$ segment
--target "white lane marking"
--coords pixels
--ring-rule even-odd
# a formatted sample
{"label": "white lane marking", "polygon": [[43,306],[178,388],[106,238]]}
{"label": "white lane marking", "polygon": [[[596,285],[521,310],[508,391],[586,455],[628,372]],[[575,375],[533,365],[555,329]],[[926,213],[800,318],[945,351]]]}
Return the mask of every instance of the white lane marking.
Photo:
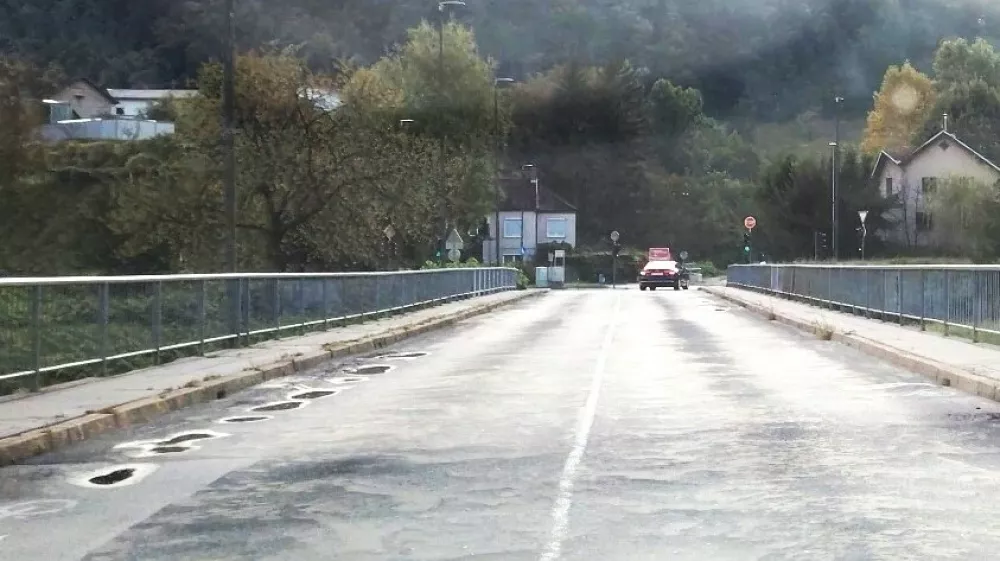
{"label": "white lane marking", "polygon": [[605,371],[606,362],[611,348],[617,324],[620,306],[620,297],[616,297],[611,320],[594,367],[588,398],[579,413],[573,446],[565,462],[559,482],[559,491],[552,512],[553,524],[548,544],[539,561],[555,561],[561,556],[562,546],[569,526],[569,512],[571,508],[574,484],[577,472],[586,450],[596,415],[599,397]]}

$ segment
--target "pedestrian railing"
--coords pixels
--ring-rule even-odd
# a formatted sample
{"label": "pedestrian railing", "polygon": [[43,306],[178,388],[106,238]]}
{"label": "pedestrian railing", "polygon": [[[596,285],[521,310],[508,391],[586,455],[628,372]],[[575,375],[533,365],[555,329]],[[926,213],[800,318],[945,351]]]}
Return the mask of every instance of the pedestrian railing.
{"label": "pedestrian railing", "polygon": [[727,271],[727,285],[803,300],[815,304],[891,321],[916,324],[925,329],[929,325],[937,326],[946,334],[954,333],[969,337],[978,342],[984,333],[995,341],[1000,334],[1000,267],[963,265],[864,266],[852,265],[731,265]]}
{"label": "pedestrian railing", "polygon": [[149,276],[24,278],[0,278],[0,395],[21,388],[30,388],[84,376],[108,374],[111,363],[119,370],[155,364],[178,354],[200,354],[210,345],[244,345],[253,340],[330,327],[443,302],[517,288],[517,270],[505,268],[466,268],[396,272],[307,274],[205,274]]}

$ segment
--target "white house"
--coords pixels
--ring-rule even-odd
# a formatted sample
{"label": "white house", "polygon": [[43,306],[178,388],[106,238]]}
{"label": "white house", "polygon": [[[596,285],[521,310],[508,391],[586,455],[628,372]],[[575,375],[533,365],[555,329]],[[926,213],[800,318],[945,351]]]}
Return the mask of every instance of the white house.
{"label": "white house", "polygon": [[[539,244],[564,243],[572,247],[576,246],[576,209],[563,198],[526,176],[517,176],[500,181],[502,194],[499,210],[499,244],[502,263],[519,263],[532,260]],[[490,238],[483,243],[483,263],[497,263],[496,250],[498,230],[496,212],[488,215]]]}
{"label": "white house", "polygon": [[156,103],[172,99],[190,98],[198,94],[197,90],[146,89],[110,89],[106,90],[117,102],[115,109],[117,115],[136,117],[145,117],[147,113]]}
{"label": "white house", "polygon": [[926,197],[936,189],[940,180],[956,178],[968,178],[989,183],[1000,181],[1000,167],[963,142],[954,134],[947,130],[947,118],[944,128],[922,145],[914,149],[895,151],[883,150],[877,158],[871,177],[876,178],[885,197],[897,196],[902,204],[888,216],[897,225],[895,229],[886,233],[886,239],[895,243],[911,246],[924,246],[934,244],[936,239],[933,228],[933,218],[927,210]]}

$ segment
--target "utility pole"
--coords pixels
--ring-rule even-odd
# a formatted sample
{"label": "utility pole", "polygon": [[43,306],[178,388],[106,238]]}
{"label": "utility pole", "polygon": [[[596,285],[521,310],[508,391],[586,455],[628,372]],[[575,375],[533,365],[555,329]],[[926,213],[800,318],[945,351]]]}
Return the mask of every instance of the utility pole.
{"label": "utility pole", "polygon": [[510,84],[516,81],[512,78],[506,77],[496,77],[494,81],[494,126],[495,148],[494,200],[495,208],[495,255],[497,267],[501,265],[500,222],[500,192],[499,188],[500,174],[500,163],[502,147],[501,148],[499,113],[499,89],[502,84]]}
{"label": "utility pole", "polygon": [[[234,0],[225,0],[225,51],[223,55],[222,128],[224,207],[225,205],[227,237],[225,255],[227,272],[236,273],[238,268],[236,222],[237,209],[235,175],[235,157],[234,153],[235,141],[234,135],[235,93],[235,33]],[[239,318],[240,312],[239,281],[234,279],[227,283],[228,321],[231,334],[236,336],[236,345],[239,345]]]}
{"label": "utility pole", "polygon": [[832,238],[831,242],[832,246],[832,256],[834,261],[839,260],[839,235],[837,186],[839,175],[839,166],[841,106],[845,99],[840,96],[835,96],[835,139],[833,144],[832,167]]}
{"label": "utility pole", "polygon": [[830,143],[831,151],[831,241],[831,258],[834,262],[838,260],[838,246],[837,242],[838,236],[837,211],[837,169],[836,164],[837,142]]}

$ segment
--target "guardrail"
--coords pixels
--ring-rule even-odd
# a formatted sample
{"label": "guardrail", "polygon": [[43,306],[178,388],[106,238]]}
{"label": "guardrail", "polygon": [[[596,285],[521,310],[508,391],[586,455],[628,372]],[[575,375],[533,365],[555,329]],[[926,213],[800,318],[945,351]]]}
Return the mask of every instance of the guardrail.
{"label": "guardrail", "polygon": [[727,284],[806,301],[810,303],[901,323],[915,323],[925,330],[928,324],[940,325],[945,334],[969,335],[977,343],[983,333],[1000,335],[1000,266],[946,265],[935,266],[915,265],[910,266],[802,265],[731,265],[727,271]]}
{"label": "guardrail", "polygon": [[107,375],[112,361],[132,361],[116,371],[158,363],[172,354],[202,354],[210,344],[243,345],[252,339],[274,337],[290,330],[320,329],[456,299],[515,289],[518,271],[506,268],[467,268],[378,273],[256,274],[228,274],[92,277],[0,278],[0,385],[0,395],[19,388],[10,386],[26,381],[33,390],[42,385],[42,374],[70,371],[70,379],[91,375]]}

